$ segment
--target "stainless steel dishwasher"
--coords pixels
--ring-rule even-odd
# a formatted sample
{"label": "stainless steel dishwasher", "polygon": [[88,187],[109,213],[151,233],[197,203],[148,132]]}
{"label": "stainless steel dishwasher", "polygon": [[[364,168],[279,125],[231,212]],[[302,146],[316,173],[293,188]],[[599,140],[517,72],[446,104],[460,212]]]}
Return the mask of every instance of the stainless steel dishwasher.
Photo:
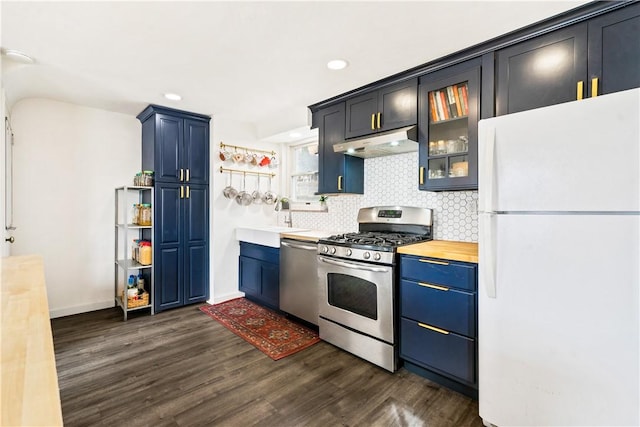
{"label": "stainless steel dishwasher", "polygon": [[317,266],[317,243],[283,238],[280,247],[280,292],[279,309],[318,326],[318,289]]}

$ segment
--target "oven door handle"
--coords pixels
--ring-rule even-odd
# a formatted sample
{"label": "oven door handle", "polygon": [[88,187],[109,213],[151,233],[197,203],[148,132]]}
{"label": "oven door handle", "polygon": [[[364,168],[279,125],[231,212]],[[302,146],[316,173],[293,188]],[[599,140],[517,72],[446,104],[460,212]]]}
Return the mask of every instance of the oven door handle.
{"label": "oven door handle", "polygon": [[358,269],[361,270],[373,272],[387,272],[389,268],[374,267],[370,267],[358,264],[355,264],[333,260],[331,260],[319,257],[319,260],[325,263],[331,264],[348,268]]}

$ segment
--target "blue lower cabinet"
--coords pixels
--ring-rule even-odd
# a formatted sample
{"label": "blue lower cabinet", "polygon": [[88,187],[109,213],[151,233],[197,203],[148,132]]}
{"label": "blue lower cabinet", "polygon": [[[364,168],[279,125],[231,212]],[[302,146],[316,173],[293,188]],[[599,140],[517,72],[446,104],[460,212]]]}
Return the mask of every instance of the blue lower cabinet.
{"label": "blue lower cabinet", "polygon": [[475,341],[466,337],[433,326],[402,318],[400,332],[400,353],[401,357],[433,369],[442,374],[452,376],[469,384],[473,384],[476,378],[475,363]]}
{"label": "blue lower cabinet", "polygon": [[400,357],[404,360],[406,369],[426,377],[447,387],[468,395],[477,398],[477,270],[477,264],[420,257],[409,255],[402,255],[400,259]]}
{"label": "blue lower cabinet", "polygon": [[209,208],[208,185],[186,185],[157,183],[155,187],[154,228],[154,299],[154,308],[156,312],[198,302],[206,301],[209,297]]}
{"label": "blue lower cabinet", "polygon": [[472,337],[476,337],[476,302],[475,293],[466,292],[436,285],[402,279],[400,287],[400,294],[402,310],[402,315],[408,318],[421,320],[428,324],[436,326],[459,334]]}
{"label": "blue lower cabinet", "polygon": [[250,299],[274,309],[279,309],[279,249],[245,242],[240,242],[239,273],[239,290],[243,292]]}

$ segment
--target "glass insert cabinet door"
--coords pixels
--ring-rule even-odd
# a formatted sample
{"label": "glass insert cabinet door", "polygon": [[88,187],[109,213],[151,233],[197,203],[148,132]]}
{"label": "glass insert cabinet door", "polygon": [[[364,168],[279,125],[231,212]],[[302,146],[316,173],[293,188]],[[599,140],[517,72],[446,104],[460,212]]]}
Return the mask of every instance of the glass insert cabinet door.
{"label": "glass insert cabinet door", "polygon": [[477,188],[477,125],[479,114],[479,95],[480,67],[476,68],[447,77],[426,76],[420,83],[419,104],[420,159],[419,181],[420,189],[434,191]]}

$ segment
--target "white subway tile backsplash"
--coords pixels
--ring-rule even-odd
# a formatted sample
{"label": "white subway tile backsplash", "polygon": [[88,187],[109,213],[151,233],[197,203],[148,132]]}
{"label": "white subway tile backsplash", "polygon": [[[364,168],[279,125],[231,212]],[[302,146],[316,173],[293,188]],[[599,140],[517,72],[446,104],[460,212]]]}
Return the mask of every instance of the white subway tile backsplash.
{"label": "white subway tile backsplash", "polygon": [[293,212],[292,217],[294,227],[298,227],[339,232],[349,232],[356,231],[358,227],[357,218],[358,209],[362,207],[389,205],[428,207],[434,210],[434,238],[440,240],[450,240],[474,242],[478,241],[477,191],[433,192],[419,191],[418,186],[418,153],[414,152],[365,160],[364,187],[364,195],[350,195],[330,196],[327,201],[329,213],[311,212]]}

